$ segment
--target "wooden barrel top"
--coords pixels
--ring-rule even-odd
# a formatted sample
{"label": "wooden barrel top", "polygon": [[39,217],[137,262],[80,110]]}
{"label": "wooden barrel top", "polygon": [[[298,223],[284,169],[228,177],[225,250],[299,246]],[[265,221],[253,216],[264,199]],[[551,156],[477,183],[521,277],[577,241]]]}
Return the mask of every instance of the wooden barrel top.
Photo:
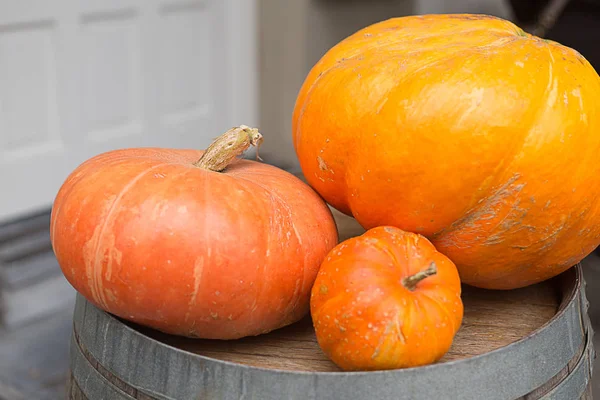
{"label": "wooden barrel top", "polygon": [[[485,353],[507,345],[527,336],[548,322],[556,313],[560,300],[557,287],[550,282],[546,282],[523,289],[506,292],[492,292],[468,287],[464,288],[465,313],[463,323],[455,338],[453,345],[441,362],[466,358]],[[189,339],[168,335],[152,330],[140,327],[135,328],[148,336],[168,345],[211,358],[258,367],[277,369],[303,371],[341,371],[338,367],[330,361],[320,349],[317,343],[311,320],[307,317],[300,322],[264,335],[231,341]]]}
{"label": "wooden barrel top", "polygon": [[[485,353],[503,347],[527,336],[548,322],[557,312],[561,299],[560,290],[555,281],[551,280],[521,289],[506,291],[492,291],[463,286],[463,300],[465,308],[463,323],[456,336],[452,347],[440,362],[462,359]],[[310,317],[309,316],[299,322],[268,334],[231,341],[192,339],[172,336],[128,323],[144,334],[168,345],[210,358],[258,367],[298,371],[340,371],[340,369],[328,359],[318,346]],[[341,241],[364,232],[355,220],[334,210],[333,212],[337,223]]]}

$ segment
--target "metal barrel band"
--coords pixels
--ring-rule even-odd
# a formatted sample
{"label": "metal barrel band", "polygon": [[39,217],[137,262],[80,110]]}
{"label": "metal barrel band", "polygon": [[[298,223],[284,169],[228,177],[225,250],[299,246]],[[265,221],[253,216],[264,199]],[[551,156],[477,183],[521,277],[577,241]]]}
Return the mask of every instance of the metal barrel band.
{"label": "metal barrel band", "polygon": [[[583,275],[579,274],[580,286],[581,284],[579,307],[580,305],[580,324],[585,333],[585,340],[580,348],[579,356],[572,359],[559,374],[550,381],[551,384],[545,386],[544,390],[539,392],[537,397],[530,397],[526,396],[523,398],[528,400],[539,399],[543,400],[564,399],[589,399],[588,394],[591,387],[591,380],[595,355],[593,344],[594,331],[588,314],[589,304],[585,291],[586,283]],[[578,264],[577,268],[582,268]]]}
{"label": "metal barrel band", "polygon": [[104,378],[103,383],[112,387],[122,393],[124,399],[149,400],[154,400],[154,398],[140,392],[135,388],[124,381],[107,369],[93,357],[81,342],[77,330],[74,326],[71,342],[71,352],[75,352],[78,361],[77,365],[86,367],[90,370],[92,375],[98,379]]}
{"label": "metal barrel band", "polygon": [[117,388],[95,368],[85,357],[81,352],[74,337],[72,337],[70,350],[72,379],[70,380],[69,397],[70,400],[92,400],[99,399],[122,400],[137,400],[130,396],[121,390]]}
{"label": "metal barrel band", "polygon": [[589,304],[585,292],[585,281],[581,275],[580,303],[580,324],[585,333],[585,340],[580,347],[578,352],[578,356],[574,357],[548,384],[529,395],[523,397],[524,400],[530,400],[539,399],[543,400],[558,399],[578,399],[583,398],[591,381],[593,358],[595,358],[595,353],[592,340],[594,333],[588,313]]}
{"label": "metal barrel band", "polygon": [[79,385],[73,373],[70,373],[69,376],[67,391],[67,395],[69,400],[90,400],[85,394]]}
{"label": "metal barrel band", "polygon": [[586,397],[586,394],[591,383],[591,367],[590,363],[593,353],[593,345],[591,335],[587,335],[586,347],[581,357],[576,364],[565,378],[549,392],[544,396],[540,398],[543,400],[555,400],[586,399],[591,399],[591,397]]}
{"label": "metal barrel band", "polygon": [[582,303],[584,307],[581,314],[585,318],[585,322],[587,330],[588,339],[591,345],[587,347],[590,354],[589,359],[589,379],[591,380],[592,377],[594,361],[596,357],[596,353],[595,349],[593,345],[593,339],[595,335],[595,332],[588,312],[590,304],[586,294],[587,283],[582,275],[582,288],[581,293]]}
{"label": "metal barrel band", "polygon": [[[578,349],[576,354],[560,371],[560,372],[553,377],[547,382],[538,388],[527,394],[514,400],[539,400],[546,399],[548,394],[552,392],[555,388],[563,383],[573,372],[585,357],[587,353],[588,344],[587,340],[582,342]],[[574,399],[578,397],[573,397]]]}
{"label": "metal barrel band", "polygon": [[589,311],[589,306],[590,304],[587,298],[586,291],[587,283],[583,275],[581,277],[582,289],[580,292],[581,296],[581,300],[582,308],[581,314],[585,325],[589,343],[587,350],[589,354],[588,357],[588,378],[591,382],[593,371],[594,361],[596,357],[596,351],[593,345],[593,339],[595,334],[588,311]]}

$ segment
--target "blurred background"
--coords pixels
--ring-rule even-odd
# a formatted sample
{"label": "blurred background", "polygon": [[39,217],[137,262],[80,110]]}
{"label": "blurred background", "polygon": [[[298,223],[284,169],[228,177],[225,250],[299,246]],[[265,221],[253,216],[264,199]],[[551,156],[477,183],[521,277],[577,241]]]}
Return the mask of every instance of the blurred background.
{"label": "blurred background", "polygon": [[[557,18],[542,29],[544,36],[577,49],[600,71],[600,0],[500,0],[109,0],[97,1],[49,0],[0,1],[0,399],[62,399],[68,364],[68,346],[75,293],[61,273],[51,250],[48,231],[49,213],[55,194],[70,171],[86,159],[110,149],[135,146],[205,148],[211,140],[232,126],[242,124],[259,127],[266,139],[260,154],[265,161],[293,172],[300,172],[291,142],[291,115],[298,90],[309,70],[327,50],[348,35],[372,23],[392,17],[431,13],[484,13],[510,19],[531,32],[542,20],[543,10],[550,9]],[[596,298],[600,281],[600,263],[594,253],[584,261],[593,323],[600,322],[600,298]]]}

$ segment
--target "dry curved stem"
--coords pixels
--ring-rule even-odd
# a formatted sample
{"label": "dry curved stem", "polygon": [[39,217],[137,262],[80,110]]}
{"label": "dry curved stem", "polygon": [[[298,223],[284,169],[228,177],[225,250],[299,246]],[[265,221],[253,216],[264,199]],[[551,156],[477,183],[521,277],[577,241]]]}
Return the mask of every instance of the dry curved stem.
{"label": "dry curved stem", "polygon": [[428,268],[413,275],[406,277],[401,281],[404,287],[411,291],[415,290],[418,283],[424,279],[437,273],[437,267],[435,262],[431,262]]}
{"label": "dry curved stem", "polygon": [[251,145],[257,147],[256,155],[257,159],[261,161],[258,150],[263,141],[263,135],[255,128],[251,128],[245,125],[239,125],[241,126],[232,128],[220,136],[210,144],[200,159],[193,164],[194,166],[216,172],[221,172],[239,156],[243,154]]}

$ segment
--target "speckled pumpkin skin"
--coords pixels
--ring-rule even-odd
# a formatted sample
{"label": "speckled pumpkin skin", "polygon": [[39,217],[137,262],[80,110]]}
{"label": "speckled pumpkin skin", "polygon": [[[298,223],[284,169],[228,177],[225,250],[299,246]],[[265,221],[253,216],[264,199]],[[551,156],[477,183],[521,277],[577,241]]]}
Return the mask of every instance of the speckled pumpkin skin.
{"label": "speckled pumpkin skin", "polygon": [[[406,368],[430,364],[441,359],[450,348],[462,321],[464,308],[461,299],[461,284],[456,266],[444,255],[438,252],[424,236],[385,226],[373,228],[360,236],[346,240],[331,250],[321,266],[311,293],[311,313],[319,345],[331,360],[344,370],[376,370]],[[403,280],[428,268],[433,261],[437,267],[437,273],[422,280],[411,290],[404,286]]]}
{"label": "speckled pumpkin skin", "polygon": [[221,173],[198,168],[194,163],[203,155],[203,151],[157,148],[115,150],[90,158],[72,172],[59,190],[53,206],[50,232],[54,251],[65,276],[75,289],[96,306],[120,317],[171,334],[212,339],[232,339],[261,334],[295,322],[309,313],[310,289],[326,253],[338,242],[335,222],[327,205],[310,187],[291,174],[273,166],[250,160],[238,160]]}
{"label": "speckled pumpkin skin", "polygon": [[593,68],[576,50],[529,35],[508,21],[483,15],[426,15],[391,19],[365,28],[333,47],[312,69],[300,91],[293,115],[293,141],[305,178],[333,207],[356,218],[365,229],[387,224],[424,235],[456,264],[463,282],[484,288],[507,289],[522,287],[551,278],[580,261],[600,243],[600,78]]}

